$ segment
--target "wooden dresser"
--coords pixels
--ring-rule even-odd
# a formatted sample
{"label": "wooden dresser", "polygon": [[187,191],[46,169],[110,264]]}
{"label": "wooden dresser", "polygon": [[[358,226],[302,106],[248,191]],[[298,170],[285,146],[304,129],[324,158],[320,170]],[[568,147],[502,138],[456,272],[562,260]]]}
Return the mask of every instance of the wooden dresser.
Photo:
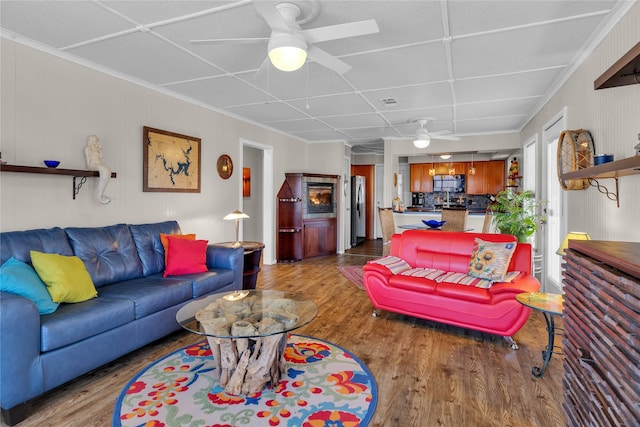
{"label": "wooden dresser", "polygon": [[637,426],[640,419],[640,243],[600,241],[586,241],[571,241],[564,257],[564,269],[563,278],[565,297],[564,309],[563,366],[563,381],[564,395],[563,410],[568,426]]}

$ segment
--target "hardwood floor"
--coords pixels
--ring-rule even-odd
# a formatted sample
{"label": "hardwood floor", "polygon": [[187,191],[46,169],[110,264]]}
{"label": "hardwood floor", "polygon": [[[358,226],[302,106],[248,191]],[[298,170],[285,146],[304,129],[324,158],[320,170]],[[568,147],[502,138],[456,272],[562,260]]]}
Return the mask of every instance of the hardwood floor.
{"label": "hardwood floor", "polygon": [[[535,312],[515,338],[521,349],[513,351],[503,338],[385,312],[376,318],[371,317],[372,307],[365,292],[353,285],[336,270],[336,265],[361,265],[381,255],[381,244],[380,240],[366,242],[342,255],[313,258],[295,263],[263,266],[258,279],[257,289],[273,289],[299,292],[314,300],[320,306],[317,319],[294,333],[317,337],[334,343],[352,352],[366,364],[375,377],[378,387],[377,409],[370,426],[400,427],[461,426],[546,426],[565,426],[561,405],[563,399],[561,358],[554,356],[544,376],[538,380],[531,375],[531,366],[541,366],[541,351],[546,344],[545,324],[541,314]],[[19,427],[44,426],[110,426],[115,401],[121,390],[131,377],[153,361],[170,352],[199,340],[198,336],[180,331],[103,367],[33,401],[27,418]]]}

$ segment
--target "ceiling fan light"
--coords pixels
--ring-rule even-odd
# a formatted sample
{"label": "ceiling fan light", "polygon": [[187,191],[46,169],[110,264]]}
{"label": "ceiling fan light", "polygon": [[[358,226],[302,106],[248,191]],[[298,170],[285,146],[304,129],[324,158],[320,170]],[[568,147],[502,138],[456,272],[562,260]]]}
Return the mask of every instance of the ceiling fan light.
{"label": "ceiling fan light", "polygon": [[431,139],[426,129],[420,128],[417,132],[414,140],[413,143],[416,148],[426,148],[430,145]]}
{"label": "ceiling fan light", "polygon": [[282,71],[295,71],[303,66],[307,58],[306,45],[304,39],[288,35],[283,35],[278,37],[272,37],[268,47],[269,51],[268,55],[273,66]]}

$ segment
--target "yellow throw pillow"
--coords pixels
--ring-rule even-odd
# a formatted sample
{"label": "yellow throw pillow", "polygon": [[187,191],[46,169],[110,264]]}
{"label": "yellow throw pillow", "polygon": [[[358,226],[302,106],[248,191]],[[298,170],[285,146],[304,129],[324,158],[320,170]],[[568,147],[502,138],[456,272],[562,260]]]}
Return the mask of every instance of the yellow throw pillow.
{"label": "yellow throw pillow", "polygon": [[30,253],[33,266],[40,278],[45,284],[50,295],[53,301],[59,303],[63,302],[70,303],[82,302],[97,296],[97,292],[90,276],[84,264],[81,259],[75,256],[65,256],[57,254],[49,254],[31,250]]}

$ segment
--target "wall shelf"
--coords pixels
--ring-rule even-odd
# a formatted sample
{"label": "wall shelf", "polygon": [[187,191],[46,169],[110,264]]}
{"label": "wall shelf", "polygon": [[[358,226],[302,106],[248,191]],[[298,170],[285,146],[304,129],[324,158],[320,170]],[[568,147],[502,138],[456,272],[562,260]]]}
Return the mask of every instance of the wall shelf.
{"label": "wall shelf", "polygon": [[[596,187],[599,191],[607,196],[611,200],[616,201],[619,208],[618,187],[618,177],[640,174],[640,155],[631,157],[627,158],[566,173],[562,175],[563,180],[576,179],[588,179],[590,183]],[[615,191],[610,191],[603,185],[598,182],[599,179],[615,179]]]}
{"label": "wall shelf", "polygon": [[[86,181],[87,177],[99,177],[99,171],[82,170],[74,169],[54,168],[42,167],[1,164],[0,167],[0,171],[5,172],[30,173],[41,174],[73,176],[73,199],[75,200],[77,194],[82,186]],[[111,178],[116,178],[117,174],[114,172],[111,173]],[[80,182],[76,182],[78,178]]]}
{"label": "wall shelf", "polygon": [[639,42],[621,58],[598,78],[594,83],[594,90],[634,84],[640,83],[640,42]]}

